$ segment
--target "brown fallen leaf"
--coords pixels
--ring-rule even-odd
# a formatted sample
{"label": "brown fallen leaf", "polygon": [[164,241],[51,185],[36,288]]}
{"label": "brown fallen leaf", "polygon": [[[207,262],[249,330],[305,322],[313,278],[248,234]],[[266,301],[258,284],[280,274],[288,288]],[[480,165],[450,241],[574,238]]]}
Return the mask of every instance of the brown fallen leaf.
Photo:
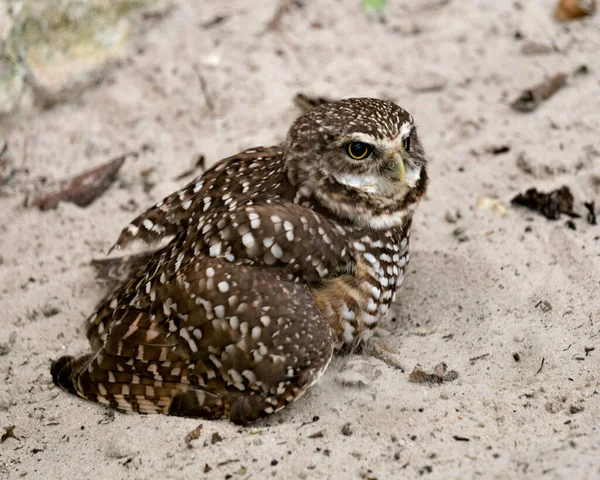
{"label": "brown fallen leaf", "polygon": [[30,206],[37,207],[43,210],[54,208],[62,201],[71,202],[79,206],[84,207],[90,204],[110,187],[116,178],[117,174],[127,157],[132,156],[137,156],[136,152],[130,152],[97,167],[86,171],[69,180],[65,180],[59,183],[58,187],[50,193],[39,196],[32,201]]}
{"label": "brown fallen leaf", "polygon": [[512,102],[511,107],[520,112],[530,112],[536,109],[541,103],[549,98],[560,89],[566,85],[566,75],[562,73],[558,73],[550,78],[530,88],[525,89],[516,100]]}
{"label": "brown fallen leaf", "polygon": [[280,0],[280,4],[266,26],[265,31],[274,31],[279,30],[281,26],[281,22],[284,16],[287,15],[294,6],[302,8],[303,4],[297,0]]}
{"label": "brown fallen leaf", "polygon": [[560,0],[555,10],[554,15],[557,20],[562,21],[566,21],[588,16],[594,14],[597,8],[597,0]]}
{"label": "brown fallen leaf", "polygon": [[408,377],[409,382],[416,383],[431,383],[438,384],[455,380],[458,376],[458,372],[451,370],[449,372],[446,364],[442,362],[434,367],[433,373],[426,372],[417,367],[415,367]]}
{"label": "brown fallen leaf", "polygon": [[554,220],[560,218],[561,212],[572,217],[580,217],[573,210],[574,198],[570,190],[566,185],[548,193],[540,192],[535,188],[528,189],[525,193],[521,193],[515,196],[511,201],[512,205],[523,206],[540,213],[549,219]]}
{"label": "brown fallen leaf", "polygon": [[185,438],[185,442],[188,448],[192,448],[191,442],[198,439],[201,435],[202,427],[203,429],[203,424],[199,424],[196,428],[188,433]]}
{"label": "brown fallen leaf", "polygon": [[324,97],[310,96],[302,93],[298,93],[294,98],[294,101],[298,107],[302,109],[303,113],[315,107],[331,102],[332,100]]}
{"label": "brown fallen leaf", "polygon": [[18,438],[14,435],[15,425],[11,425],[5,429],[5,431],[2,435],[0,439],[0,443],[4,443],[8,438],[13,438],[17,439]]}

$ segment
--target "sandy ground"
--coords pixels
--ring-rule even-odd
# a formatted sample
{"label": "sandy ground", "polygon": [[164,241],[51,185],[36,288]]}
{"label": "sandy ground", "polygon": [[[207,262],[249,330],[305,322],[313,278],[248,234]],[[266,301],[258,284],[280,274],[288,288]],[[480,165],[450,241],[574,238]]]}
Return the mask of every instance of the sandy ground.
{"label": "sandy ground", "polygon": [[[527,210],[510,207],[510,198],[531,186],[549,190],[567,184],[575,195],[575,209],[584,215],[583,201],[600,200],[600,15],[565,25],[552,20],[553,0],[510,2],[480,0],[468,2],[392,1],[386,24],[369,21],[356,0],[303,2],[283,16],[279,32],[264,32],[276,2],[177,2],[172,13],[143,36],[132,40],[129,53],[98,87],[88,90],[81,99],[41,112],[22,113],[0,121],[0,137],[7,140],[17,165],[29,168],[0,189],[0,395],[0,433],[13,424],[15,436],[0,443],[0,478],[443,478],[600,478],[600,227],[575,218],[576,230]],[[89,260],[103,256],[121,229],[136,214],[187,182],[172,179],[190,166],[194,153],[203,152],[210,163],[250,146],[279,143],[298,112],[291,99],[298,91],[333,97],[374,96],[393,99],[413,113],[430,156],[431,189],[415,218],[410,272],[396,307],[383,326],[381,336],[401,348],[409,371],[418,364],[428,371],[441,361],[460,373],[457,380],[437,386],[408,383],[408,375],[369,357],[337,358],[311,392],[290,408],[247,429],[226,423],[156,416],[125,416],[59,391],[51,382],[49,362],[66,352],[76,354],[88,349],[81,326],[106,289],[96,281]],[[59,180],[130,150],[141,152],[138,159],[127,161],[113,187],[87,209],[64,203],[48,213],[22,207],[23,198],[40,177]],[[586,63],[591,73],[570,79],[567,86],[532,114],[511,111],[508,103],[523,89],[559,71],[569,72]],[[477,209],[481,197],[495,196],[507,210],[504,217],[495,209]],[[551,48],[546,54],[526,55],[521,49],[531,40]],[[156,186],[145,193],[140,172],[154,167]],[[208,108],[195,71],[204,76],[214,109]],[[343,386],[348,373],[363,379],[363,388]],[[446,82],[436,92],[415,91],[441,78]],[[185,436],[201,424],[200,437],[186,445]],[[227,18],[209,29],[201,26],[220,14]],[[492,155],[489,147],[508,145],[506,154]],[[462,243],[452,232],[464,228]]]}

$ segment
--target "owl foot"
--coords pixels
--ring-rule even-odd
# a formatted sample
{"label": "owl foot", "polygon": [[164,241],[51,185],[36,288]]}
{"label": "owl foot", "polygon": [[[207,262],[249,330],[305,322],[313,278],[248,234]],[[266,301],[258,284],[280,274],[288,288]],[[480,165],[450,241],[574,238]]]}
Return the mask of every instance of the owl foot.
{"label": "owl foot", "polygon": [[362,344],[362,353],[376,358],[382,361],[391,367],[405,372],[401,359],[400,350],[395,346],[388,344],[377,338],[371,338]]}

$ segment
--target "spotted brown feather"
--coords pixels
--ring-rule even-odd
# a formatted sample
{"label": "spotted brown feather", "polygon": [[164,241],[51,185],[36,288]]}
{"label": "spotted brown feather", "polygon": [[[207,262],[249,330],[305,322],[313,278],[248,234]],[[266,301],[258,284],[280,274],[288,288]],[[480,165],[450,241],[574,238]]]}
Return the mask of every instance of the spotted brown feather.
{"label": "spotted brown feather", "polygon": [[[93,352],[78,358],[63,357],[52,364],[54,383],[76,394],[126,412],[157,413],[212,418],[228,418],[237,423],[253,421],[278,410],[300,397],[323,374],[335,350],[354,350],[368,340],[393,303],[409,260],[408,243],[413,212],[427,187],[426,161],[411,116],[393,103],[373,99],[348,99],[315,107],[293,123],[284,146],[251,149],[217,163],[212,169],[136,218],[121,234],[114,247],[124,248],[137,239],[151,244],[172,235],[170,242],[152,254],[147,263],[103,300],[86,326]],[[355,139],[371,144],[373,155],[360,163],[346,156],[344,144]],[[411,150],[403,150],[404,140],[410,136]]]}

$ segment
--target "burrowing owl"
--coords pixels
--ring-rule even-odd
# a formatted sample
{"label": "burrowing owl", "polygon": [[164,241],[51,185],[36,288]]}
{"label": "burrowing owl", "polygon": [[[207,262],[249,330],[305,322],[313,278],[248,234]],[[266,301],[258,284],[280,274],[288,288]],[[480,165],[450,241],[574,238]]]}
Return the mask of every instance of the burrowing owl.
{"label": "burrowing owl", "polygon": [[353,349],[370,338],[379,320],[387,313],[402,282],[409,257],[408,244],[413,213],[428,184],[427,165],[411,114],[391,102],[366,98],[353,98],[317,106],[293,122],[283,146],[253,148],[221,161],[203,175],[146,211],[123,230],[115,246],[121,249],[137,238],[150,243],[169,235],[174,238],[129,279],[102,301],[86,328],[93,351],[78,358],[63,357],[52,364],[54,383],[80,396],[128,412],[157,413],[210,418],[227,418],[236,423],[251,422],[281,409],[301,396],[322,375],[336,350]]}

